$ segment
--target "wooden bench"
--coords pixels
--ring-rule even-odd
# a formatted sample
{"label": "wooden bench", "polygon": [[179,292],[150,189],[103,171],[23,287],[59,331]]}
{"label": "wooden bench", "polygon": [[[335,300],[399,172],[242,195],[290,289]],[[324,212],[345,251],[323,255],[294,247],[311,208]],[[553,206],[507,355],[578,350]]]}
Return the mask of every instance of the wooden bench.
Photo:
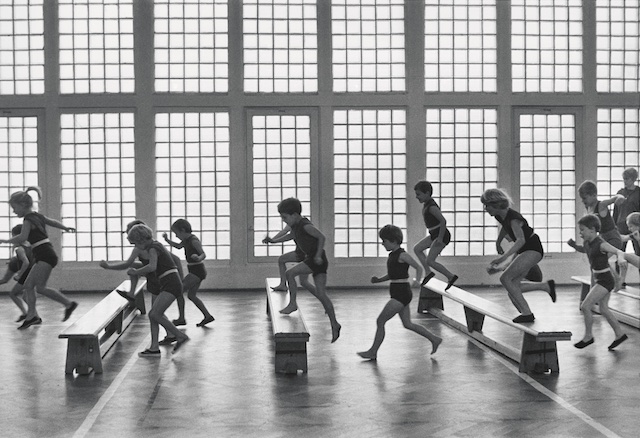
{"label": "wooden bench", "polygon": [[279,373],[295,374],[299,369],[305,373],[308,371],[307,360],[307,345],[310,336],[302,315],[299,309],[287,315],[278,312],[289,303],[289,292],[274,291],[271,289],[280,283],[278,278],[266,278],[267,306],[266,310],[272,322],[273,337],[275,342],[275,371]]}
{"label": "wooden bench", "polygon": [[[640,328],[640,294],[638,294],[634,288],[628,288],[629,290],[622,289],[615,292],[615,294],[626,297],[625,299],[636,300],[639,312],[634,315],[630,314],[625,311],[609,307],[611,311],[619,322],[623,323],[636,328]],[[580,304],[582,302],[588,293],[591,287],[591,276],[572,276],[571,279],[581,284],[582,288],[581,291]],[[597,313],[600,313],[599,307],[596,303],[592,310]]]}
{"label": "wooden bench", "polygon": [[[513,322],[511,317],[504,316],[507,311],[501,306],[454,286],[445,292],[446,283],[433,278],[422,288],[421,295],[425,295],[423,305],[425,310],[455,328],[519,363],[519,371],[542,373],[549,371],[553,373],[559,372],[559,368],[556,341],[570,340],[573,333],[544,327],[544,323],[540,322],[529,323],[525,325]],[[523,339],[520,351],[510,346],[488,337],[482,333],[485,315],[493,319],[523,332]],[[463,323],[444,313],[443,296],[463,305],[467,323]]]}
{"label": "wooden bench", "polygon": [[[103,373],[102,359],[111,348],[137,315],[145,313],[144,295],[141,291],[146,284],[146,278],[140,278],[138,282],[134,293],[136,297],[135,307],[130,305],[128,300],[119,295],[115,290],[111,292],[90,310],[63,331],[58,337],[68,339],[67,355],[65,370],[65,374],[71,374],[76,370],[78,374],[89,374],[92,370],[96,373]],[[130,290],[130,280],[124,280],[117,289],[126,291]],[[101,355],[101,346],[104,351]]]}

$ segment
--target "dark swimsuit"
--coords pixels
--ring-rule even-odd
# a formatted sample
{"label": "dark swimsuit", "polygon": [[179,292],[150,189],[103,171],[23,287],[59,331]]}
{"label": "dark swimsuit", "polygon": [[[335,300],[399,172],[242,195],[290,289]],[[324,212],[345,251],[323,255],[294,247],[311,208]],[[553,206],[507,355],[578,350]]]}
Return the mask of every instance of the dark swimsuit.
{"label": "dark swimsuit", "polygon": [[407,307],[412,299],[412,293],[410,285],[408,281],[408,273],[409,265],[399,260],[400,255],[405,252],[403,248],[398,248],[398,249],[390,253],[387,262],[387,267],[388,275],[390,280],[407,280],[407,282],[395,283],[390,283],[390,294],[391,298],[397,300]]}

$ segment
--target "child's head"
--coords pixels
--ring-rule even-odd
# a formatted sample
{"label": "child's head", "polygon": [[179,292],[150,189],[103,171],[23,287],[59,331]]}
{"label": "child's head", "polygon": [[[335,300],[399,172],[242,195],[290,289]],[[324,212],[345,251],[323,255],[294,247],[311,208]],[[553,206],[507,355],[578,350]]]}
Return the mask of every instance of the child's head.
{"label": "child's head", "polygon": [[419,192],[428,194],[431,196],[433,193],[433,189],[432,184],[428,181],[423,180],[416,183],[414,187],[414,191],[418,191]]}
{"label": "child's head", "polygon": [[22,191],[15,192],[10,196],[9,203],[12,206],[20,206],[24,208],[31,208],[33,205],[33,199],[29,192],[35,192],[38,194],[38,198],[42,198],[42,193],[40,187],[31,186]]}
{"label": "child's head", "polygon": [[141,244],[153,240],[153,231],[148,226],[141,224],[137,224],[132,227],[128,232],[128,240],[133,244]]}
{"label": "child's head", "polygon": [[300,201],[296,198],[288,198],[281,201],[278,205],[278,212],[281,214],[293,215],[294,214],[301,214],[302,207]]}
{"label": "child's head", "polygon": [[638,171],[634,168],[628,168],[624,170],[622,174],[623,180],[629,180],[633,182],[635,182],[638,178]]}
{"label": "child's head", "polygon": [[186,233],[192,233],[192,229],[191,225],[187,220],[183,219],[178,219],[172,224],[171,229],[173,231],[180,231]]}
{"label": "child's head", "polygon": [[597,187],[594,181],[590,180],[586,180],[579,186],[578,191],[578,193],[581,198],[583,198],[586,196],[597,196]]}
{"label": "child's head", "polygon": [[22,230],[22,224],[17,224],[19,225],[14,226],[11,231],[12,235],[12,236],[16,236],[21,234]]}
{"label": "child's head", "polygon": [[146,224],[143,220],[137,220],[137,219],[130,222],[126,225],[126,229],[125,233],[127,233],[128,234],[131,229],[136,225],[146,225]]}
{"label": "child's head", "polygon": [[382,227],[379,232],[379,236],[381,239],[400,244],[403,242],[403,234],[400,228],[394,225],[389,224]]}
{"label": "child's head", "polygon": [[635,232],[639,230],[640,230],[640,212],[635,212],[631,213],[627,216],[626,221],[628,227],[631,232]]}
{"label": "child's head", "polygon": [[487,189],[481,196],[481,200],[482,204],[487,205],[491,205],[499,209],[503,210],[508,208],[512,205],[512,201],[508,194],[504,190],[496,188],[491,189]]}
{"label": "child's head", "polygon": [[601,228],[601,222],[597,215],[592,214],[588,214],[579,219],[578,223],[579,227],[580,225],[596,232],[599,232]]}

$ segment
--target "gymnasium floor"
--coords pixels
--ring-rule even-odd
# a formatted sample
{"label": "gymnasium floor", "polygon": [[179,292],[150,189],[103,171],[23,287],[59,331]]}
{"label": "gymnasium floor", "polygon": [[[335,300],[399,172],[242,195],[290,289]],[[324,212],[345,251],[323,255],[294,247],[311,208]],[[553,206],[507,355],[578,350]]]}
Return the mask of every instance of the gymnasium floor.
{"label": "gymnasium floor", "polygon": [[[517,365],[442,323],[416,313],[417,301],[411,303],[414,319],[445,339],[439,350],[431,357],[429,342],[403,328],[398,317],[387,323],[387,337],[374,363],[361,360],[355,352],[369,348],[374,334],[376,317],[387,300],[387,289],[331,291],[343,334],[335,344],[330,344],[330,326],[319,303],[303,291],[299,303],[311,333],[308,374],[275,375],[270,323],[265,313],[265,297],[263,291],[205,292],[199,294],[217,319],[207,329],[194,326],[202,317],[194,306],[187,301],[187,332],[191,339],[174,357],[165,346],[160,359],[139,358],[136,353],[147,346],[149,332],[146,317],[139,317],[105,358],[103,375],[64,376],[66,340],[56,338],[59,332],[98,302],[104,295],[80,293],[71,296],[81,304],[69,322],[61,323],[62,307],[44,298],[39,299],[39,308],[44,324],[22,331],[16,330],[17,310],[6,294],[0,295],[2,370],[0,374],[0,435],[10,437],[337,437],[635,437],[640,429],[640,330],[625,327],[630,339],[614,352],[606,350],[614,335],[602,317],[596,316],[594,332],[597,343],[581,351],[572,346],[583,334],[582,318],[577,308],[579,285],[559,287],[556,305],[543,293],[526,294],[538,319],[563,319],[574,337],[572,342],[559,342],[560,374],[528,376],[517,372]],[[520,335],[488,320],[484,333],[497,335],[519,347]],[[507,304],[504,292],[498,288],[472,290],[488,298]],[[447,311],[461,316],[459,305],[444,303]],[[168,313],[176,317],[175,306]]]}

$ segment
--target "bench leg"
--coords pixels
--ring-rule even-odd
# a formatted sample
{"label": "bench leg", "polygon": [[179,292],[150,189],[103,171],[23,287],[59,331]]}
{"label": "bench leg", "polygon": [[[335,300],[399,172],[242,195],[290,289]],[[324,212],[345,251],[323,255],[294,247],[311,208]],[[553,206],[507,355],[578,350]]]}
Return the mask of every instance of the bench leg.
{"label": "bench leg", "polygon": [[485,315],[474,310],[466,307],[464,307],[468,331],[471,332],[477,331],[481,332],[482,331],[484,319]]}
{"label": "bench leg", "polygon": [[524,332],[519,370],[520,372],[529,373],[527,372],[544,373],[548,371],[552,373],[559,373],[559,368],[556,343],[555,341],[542,342],[538,342],[534,336]]}
{"label": "bench leg", "polygon": [[296,374],[299,369],[306,373],[308,371],[307,364],[307,359],[306,342],[275,342],[275,370],[277,373]]}
{"label": "bench leg", "polygon": [[80,374],[89,374],[92,370],[96,373],[103,373],[101,358],[100,345],[97,337],[92,338],[69,338],[65,370],[65,374],[73,374],[74,369]]}
{"label": "bench leg", "polygon": [[421,287],[419,299],[418,304],[418,314],[428,313],[429,308],[436,308],[444,311],[442,295],[436,293],[425,287]]}

